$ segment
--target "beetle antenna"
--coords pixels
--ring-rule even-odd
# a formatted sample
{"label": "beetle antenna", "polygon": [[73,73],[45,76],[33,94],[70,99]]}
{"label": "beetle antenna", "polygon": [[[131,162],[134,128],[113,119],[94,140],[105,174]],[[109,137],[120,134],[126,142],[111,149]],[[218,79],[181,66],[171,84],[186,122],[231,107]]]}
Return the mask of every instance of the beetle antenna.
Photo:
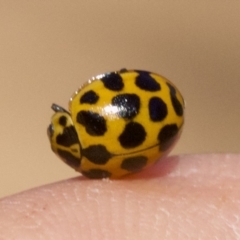
{"label": "beetle antenna", "polygon": [[56,104],[53,103],[51,107],[55,112],[64,112],[69,114],[69,112],[60,106]]}

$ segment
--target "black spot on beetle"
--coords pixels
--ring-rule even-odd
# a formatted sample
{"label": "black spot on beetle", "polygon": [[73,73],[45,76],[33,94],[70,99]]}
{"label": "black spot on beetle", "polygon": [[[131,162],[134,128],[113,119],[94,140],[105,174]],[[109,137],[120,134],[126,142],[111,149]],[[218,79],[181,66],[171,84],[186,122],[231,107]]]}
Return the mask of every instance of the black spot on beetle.
{"label": "black spot on beetle", "polygon": [[95,92],[91,90],[83,94],[81,98],[80,99],[80,103],[83,104],[83,103],[94,104],[98,101],[99,97],[96,92]]}
{"label": "black spot on beetle", "polygon": [[118,91],[122,90],[124,86],[123,81],[120,75],[120,74],[113,72],[111,73],[105,74],[102,78],[101,80],[104,84],[105,87],[110,90],[114,91]]}
{"label": "black spot on beetle", "polygon": [[105,170],[97,169],[92,169],[88,171],[82,171],[81,173],[88,178],[95,179],[105,178],[109,178],[111,175],[111,173]]}
{"label": "black spot on beetle", "polygon": [[167,105],[166,104],[161,98],[157,97],[152,97],[149,102],[149,111],[150,119],[155,122],[157,121],[161,121],[165,119],[168,113]]}
{"label": "black spot on beetle", "polygon": [[136,77],[136,81],[135,83],[140,89],[148,91],[153,92],[161,90],[161,86],[160,85],[155,79],[151,77],[149,72],[143,71],[136,71],[140,74]]}
{"label": "black spot on beetle", "polygon": [[60,125],[65,127],[67,123],[67,119],[66,116],[61,116],[59,119],[59,123]]}
{"label": "black spot on beetle", "polygon": [[78,112],[77,117],[77,122],[85,126],[85,128],[88,134],[89,134],[92,136],[102,136],[107,131],[106,120],[102,116],[97,113],[90,111],[83,111],[85,110]]}
{"label": "black spot on beetle", "polygon": [[79,144],[78,136],[76,131],[74,127],[72,126],[68,126],[70,127],[65,127],[62,134],[57,135],[56,140],[57,144],[62,145],[60,146],[68,147],[74,144]]}
{"label": "black spot on beetle", "polygon": [[146,132],[144,128],[140,123],[134,122],[129,122],[125,127],[124,131],[121,134],[118,139],[122,147],[127,148],[133,148],[138,146],[142,144],[144,141],[146,137]]}
{"label": "black spot on beetle", "polygon": [[103,165],[107,163],[108,161],[112,156],[113,155],[109,152],[108,151],[104,145],[98,144],[100,145],[92,145],[87,148],[83,149],[82,151],[82,155],[83,155],[90,161],[94,163],[99,165]]}
{"label": "black spot on beetle", "polygon": [[175,111],[178,116],[182,116],[183,114],[183,107],[179,100],[178,99],[176,95],[176,90],[171,84],[167,83],[168,86],[170,91],[171,100],[173,107]]}
{"label": "black spot on beetle", "polygon": [[63,159],[64,159],[66,164],[73,168],[78,168],[80,165],[80,159],[72,155],[70,152],[58,149],[57,152],[59,156]]}
{"label": "black spot on beetle", "polygon": [[135,94],[119,94],[112,99],[112,105],[118,107],[118,115],[123,118],[130,119],[134,118],[138,113],[139,112],[140,104],[140,98]]}
{"label": "black spot on beetle", "polygon": [[139,171],[146,166],[148,158],[144,156],[134,156],[136,157],[132,157],[126,158],[124,159],[121,165],[121,168],[132,172]]}
{"label": "black spot on beetle", "polygon": [[175,140],[179,130],[177,125],[175,124],[168,124],[170,125],[165,125],[160,131],[158,135],[158,139],[160,143],[160,149],[161,151],[165,151],[172,145]]}

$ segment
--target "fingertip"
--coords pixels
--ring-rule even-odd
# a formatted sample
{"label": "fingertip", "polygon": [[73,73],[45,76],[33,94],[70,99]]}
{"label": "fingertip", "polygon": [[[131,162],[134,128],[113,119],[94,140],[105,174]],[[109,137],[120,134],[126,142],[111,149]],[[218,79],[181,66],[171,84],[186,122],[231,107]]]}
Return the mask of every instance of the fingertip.
{"label": "fingertip", "polygon": [[[3,199],[0,203],[0,238],[11,239],[69,239],[69,235],[74,239],[97,239],[123,239],[127,237],[131,239],[157,239],[168,234],[169,239],[186,239],[197,239],[200,228],[204,233],[204,238],[209,239],[213,236],[220,239],[225,232],[233,240],[234,234],[226,225],[227,220],[238,232],[240,229],[233,216],[240,215],[240,207],[237,200],[240,196],[239,187],[240,155],[234,154],[207,154],[205,155],[190,155],[172,156],[161,160],[151,168],[122,179],[114,180],[107,179],[93,180],[80,177],[45,186]],[[210,224],[205,219],[211,219]]]}

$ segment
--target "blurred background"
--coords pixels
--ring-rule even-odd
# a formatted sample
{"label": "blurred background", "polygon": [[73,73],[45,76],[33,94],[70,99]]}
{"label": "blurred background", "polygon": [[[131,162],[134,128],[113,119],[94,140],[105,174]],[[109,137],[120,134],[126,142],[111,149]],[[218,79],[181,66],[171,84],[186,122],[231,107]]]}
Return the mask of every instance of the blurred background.
{"label": "blurred background", "polygon": [[172,154],[240,152],[240,11],[240,1],[136,1],[98,0],[88,1],[55,1],[23,1],[1,0],[0,5],[0,143],[1,147],[0,168],[0,198],[5,196],[38,186],[79,175],[65,165],[51,152],[46,132],[53,111],[49,108],[53,102],[67,108],[70,96],[84,82],[94,75],[123,68],[148,70],[156,72],[168,78],[178,86],[186,100],[186,119],[183,134]]}

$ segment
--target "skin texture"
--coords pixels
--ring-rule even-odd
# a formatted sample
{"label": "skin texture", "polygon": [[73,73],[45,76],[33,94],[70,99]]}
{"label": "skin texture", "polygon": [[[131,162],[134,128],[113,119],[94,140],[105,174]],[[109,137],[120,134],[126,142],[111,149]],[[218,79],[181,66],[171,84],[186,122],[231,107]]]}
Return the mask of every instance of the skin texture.
{"label": "skin texture", "polygon": [[1,200],[0,205],[0,240],[11,239],[86,239],[90,240],[95,239],[131,239],[149,239],[153,240],[166,239],[219,239],[240,239],[240,155],[234,154],[212,154],[210,155],[188,155],[168,157],[160,161],[152,168],[140,173],[118,180],[91,180],[81,177],[64,181],[27,191]]}

